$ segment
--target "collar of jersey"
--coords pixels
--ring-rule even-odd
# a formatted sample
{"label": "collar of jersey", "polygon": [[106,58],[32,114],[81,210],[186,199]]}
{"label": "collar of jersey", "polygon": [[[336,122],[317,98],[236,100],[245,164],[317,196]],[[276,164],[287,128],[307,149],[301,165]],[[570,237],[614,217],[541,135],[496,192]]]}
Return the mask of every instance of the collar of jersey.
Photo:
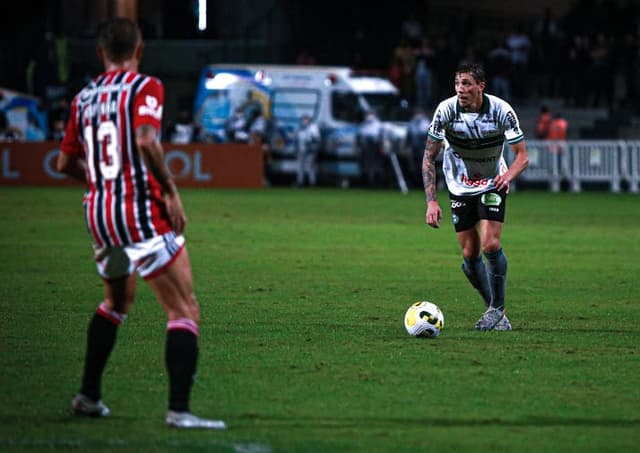
{"label": "collar of jersey", "polygon": [[[490,109],[490,103],[489,99],[487,95],[483,93],[483,101],[482,105],[481,110],[476,113],[482,114],[488,113]],[[456,100],[456,109],[457,113],[474,113],[476,112],[470,112],[465,109],[460,105],[459,100]]]}

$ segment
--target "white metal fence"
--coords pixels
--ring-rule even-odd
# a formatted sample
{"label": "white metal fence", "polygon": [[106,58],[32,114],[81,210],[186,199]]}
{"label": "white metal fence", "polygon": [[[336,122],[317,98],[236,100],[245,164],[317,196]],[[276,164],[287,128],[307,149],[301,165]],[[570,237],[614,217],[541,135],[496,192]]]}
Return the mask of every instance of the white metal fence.
{"label": "white metal fence", "polygon": [[638,193],[640,180],[640,141],[629,141],[625,142],[626,146],[627,152],[622,161],[622,169],[623,177],[629,184],[629,192]]}
{"label": "white metal fence", "polygon": [[[556,192],[561,190],[564,183],[568,189],[574,192],[580,192],[586,185],[593,184],[605,185],[613,192],[620,192],[624,186],[629,192],[638,193],[640,182],[640,141],[607,140],[580,140],[558,141],[528,140],[527,145],[529,156],[529,166],[517,180],[521,181],[548,185],[549,190]],[[510,160],[514,159],[510,154]]]}

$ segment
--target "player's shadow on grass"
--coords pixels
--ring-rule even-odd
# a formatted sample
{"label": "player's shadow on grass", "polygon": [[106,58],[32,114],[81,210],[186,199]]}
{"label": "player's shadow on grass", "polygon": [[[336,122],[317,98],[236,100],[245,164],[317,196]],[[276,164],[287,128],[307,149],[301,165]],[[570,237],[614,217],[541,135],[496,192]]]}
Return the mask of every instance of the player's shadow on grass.
{"label": "player's shadow on grass", "polygon": [[[132,415],[114,414],[104,418],[98,417],[90,417],[73,415],[70,411],[60,411],[54,414],[41,414],[41,416],[37,418],[37,421],[46,424],[59,424],[63,425],[72,424],[85,424],[89,425],[99,423],[110,423],[135,422],[141,418]],[[5,425],[10,425],[11,423],[15,423],[15,416],[0,416],[0,424]],[[158,419],[162,421],[162,415],[158,415]]]}
{"label": "player's shadow on grass", "polygon": [[315,417],[291,417],[263,416],[255,414],[246,414],[240,418],[247,420],[251,420],[258,424],[263,425],[298,427],[308,426],[333,428],[371,426],[387,427],[396,425],[405,427],[410,426],[422,427],[426,426],[449,427],[503,426],[520,427],[604,427],[629,428],[640,427],[640,418],[625,419],[621,418],[556,417],[524,417],[516,419],[488,418],[451,418],[433,417],[401,418],[333,417],[329,418]]}
{"label": "player's shadow on grass", "polygon": [[[640,329],[616,329],[584,328],[564,328],[555,326],[557,327],[547,329],[547,333],[558,334],[569,334],[573,335],[575,334],[579,335],[583,334],[588,335],[618,334],[635,335],[640,335]],[[517,327],[519,328],[514,328],[513,333],[521,332],[526,333],[539,333],[541,329],[530,327]],[[504,334],[504,332],[493,332],[492,330],[491,334]],[[507,334],[511,334],[511,332],[507,332]]]}

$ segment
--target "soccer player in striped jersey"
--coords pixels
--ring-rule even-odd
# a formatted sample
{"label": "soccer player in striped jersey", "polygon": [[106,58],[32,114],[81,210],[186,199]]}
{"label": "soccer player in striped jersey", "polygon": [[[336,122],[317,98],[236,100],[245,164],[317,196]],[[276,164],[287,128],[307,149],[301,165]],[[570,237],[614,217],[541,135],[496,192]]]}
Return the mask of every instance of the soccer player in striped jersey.
{"label": "soccer player in striped jersey", "polygon": [[[429,130],[423,158],[422,170],[426,199],[426,224],[438,229],[442,216],[442,211],[436,197],[436,158],[445,143],[443,170],[449,195],[453,223],[463,255],[462,270],[472,285],[480,294],[486,306],[485,311],[474,327],[479,330],[511,330],[512,326],[505,313],[505,302],[507,267],[507,259],[502,249],[501,238],[509,186],[528,166],[528,155],[524,138],[516,113],[506,101],[485,93],[485,72],[481,65],[473,63],[462,63],[455,72],[455,95],[442,101],[436,109]],[[504,158],[503,149],[505,141],[514,153],[515,158],[508,168]],[[487,260],[486,267],[482,257],[482,253]]]}
{"label": "soccer player in striped jersey", "polygon": [[159,79],[138,72],[143,46],[141,32],[136,24],[126,18],[117,18],[102,24],[98,36],[97,51],[105,70],[74,97],[56,168],[86,183],[87,189],[83,200],[86,224],[92,239],[98,273],[104,282],[104,300],[100,303],[89,324],[83,377],[79,393],[72,400],[71,408],[74,414],[100,417],[109,415],[110,411],[101,399],[101,377],[115,342],[119,325],[124,321],[134,301],[138,274],[148,283],[167,315],[165,357],[169,380],[168,410],[165,421],[170,427],[225,429],[224,421],[198,418],[189,411],[190,394],[198,359],[199,309],[193,290],[192,272],[183,234],[186,218],[178,191],[164,162],[164,150],[159,140],[164,98],[163,84]]}

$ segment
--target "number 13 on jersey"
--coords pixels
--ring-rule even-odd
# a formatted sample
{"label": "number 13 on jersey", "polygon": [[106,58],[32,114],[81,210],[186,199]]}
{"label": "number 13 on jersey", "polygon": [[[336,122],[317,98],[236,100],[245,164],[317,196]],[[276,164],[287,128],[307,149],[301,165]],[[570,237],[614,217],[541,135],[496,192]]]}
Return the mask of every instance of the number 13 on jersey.
{"label": "number 13 on jersey", "polygon": [[102,177],[107,180],[113,180],[118,176],[121,166],[117,129],[113,121],[106,121],[99,124],[94,143],[93,130],[93,126],[89,125],[84,128],[84,136],[87,149],[87,164],[91,178],[91,182],[95,183],[97,179],[95,164],[95,153],[98,152],[99,171]]}

